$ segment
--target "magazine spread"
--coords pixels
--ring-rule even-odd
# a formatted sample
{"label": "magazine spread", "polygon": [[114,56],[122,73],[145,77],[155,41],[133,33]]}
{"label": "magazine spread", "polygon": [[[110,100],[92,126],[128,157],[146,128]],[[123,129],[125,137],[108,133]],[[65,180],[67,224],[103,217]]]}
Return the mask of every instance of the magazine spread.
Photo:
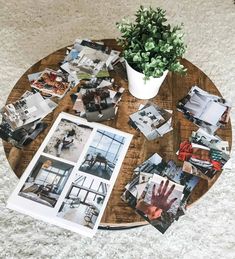
{"label": "magazine spread", "polygon": [[7,207],[45,221],[90,237],[94,235],[98,227],[116,179],[132,138],[132,135],[104,125],[96,123],[91,123],[81,118],[63,112],[59,115],[42,144],[26,169],[14,191],[7,202]]}

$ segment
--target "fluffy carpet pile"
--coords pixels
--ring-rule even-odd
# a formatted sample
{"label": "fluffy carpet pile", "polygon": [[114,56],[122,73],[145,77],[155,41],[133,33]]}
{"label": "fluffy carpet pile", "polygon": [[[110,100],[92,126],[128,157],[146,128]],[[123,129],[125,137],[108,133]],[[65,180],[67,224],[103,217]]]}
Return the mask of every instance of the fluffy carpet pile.
{"label": "fluffy carpet pile", "polygon": [[[24,72],[28,68],[40,59],[54,51],[73,42],[76,37],[96,39],[118,37],[118,32],[114,24],[123,17],[134,13],[141,3],[147,6],[159,6],[167,10],[169,21],[174,24],[184,23],[185,38],[188,48],[185,57],[205,72],[212,80],[225,97],[235,99],[235,6],[232,0],[223,1],[217,0],[186,0],[176,1],[172,0],[144,1],[114,1],[70,0],[66,1],[58,0],[42,0],[38,1],[30,0],[12,0],[6,1],[0,0],[0,92],[0,105],[3,106],[9,93],[16,82]],[[196,203],[180,221],[175,224],[163,235],[150,226],[122,231],[99,231],[93,239],[85,238],[79,235],[14,212],[5,208],[6,201],[18,181],[6,160],[3,149],[1,144],[0,154],[0,258],[127,258],[198,258],[235,258],[235,203],[234,174],[233,169],[226,169],[213,187],[200,201]],[[233,130],[235,128],[235,108],[232,117]],[[231,158],[235,157],[234,151]]]}

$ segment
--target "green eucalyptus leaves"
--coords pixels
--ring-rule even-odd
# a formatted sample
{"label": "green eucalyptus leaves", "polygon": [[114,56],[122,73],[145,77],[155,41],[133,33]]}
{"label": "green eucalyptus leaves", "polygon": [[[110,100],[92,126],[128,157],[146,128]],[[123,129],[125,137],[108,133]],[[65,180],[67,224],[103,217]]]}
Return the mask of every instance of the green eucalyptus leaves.
{"label": "green eucalyptus leaves", "polygon": [[165,17],[166,11],[158,8],[156,10],[151,7],[147,8],[140,6],[139,10],[135,13],[136,19],[133,23],[125,19],[118,23],[117,26],[121,33],[121,38],[118,39],[118,44],[122,46],[124,57],[130,65],[136,70],[144,74],[146,79],[150,77],[161,77],[166,69],[167,70],[181,73],[185,73],[186,69],[179,61],[182,56],[185,52],[186,46],[183,41],[182,25],[172,27],[168,24],[166,24],[167,19]]}

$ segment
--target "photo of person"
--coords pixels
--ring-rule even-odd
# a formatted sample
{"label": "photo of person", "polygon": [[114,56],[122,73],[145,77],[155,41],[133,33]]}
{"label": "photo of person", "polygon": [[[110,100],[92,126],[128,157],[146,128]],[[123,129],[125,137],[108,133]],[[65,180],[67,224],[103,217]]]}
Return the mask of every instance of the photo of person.
{"label": "photo of person", "polygon": [[103,116],[101,109],[101,98],[99,94],[96,92],[98,91],[94,92],[94,98],[95,106],[97,109],[99,113],[98,118],[104,117]]}
{"label": "photo of person", "polygon": [[77,123],[64,119],[62,119],[57,127],[54,132],[52,136],[49,140],[44,150],[44,152],[70,161],[75,162],[79,159],[81,153],[93,129],[85,125]]}
{"label": "photo of person", "polygon": [[85,108],[86,118],[89,121],[101,121],[114,118],[115,116],[115,110],[114,105],[112,99],[110,95],[110,90],[105,87],[102,88],[84,89],[79,90],[81,91],[83,104]]}
{"label": "photo of person", "polygon": [[67,220],[89,228],[93,229],[100,212],[109,187],[109,185],[99,180],[95,179],[89,175],[81,175],[77,174],[75,181],[71,185],[69,190],[58,212],[57,216]]}
{"label": "photo of person", "polygon": [[54,207],[68,179],[73,169],[73,166],[44,156],[40,156],[37,162],[25,182],[18,195],[25,198],[33,201],[50,207]]}
{"label": "photo of person", "polygon": [[108,180],[110,179],[115,168],[117,162],[119,158],[119,155],[121,152],[125,142],[125,138],[120,135],[114,134],[110,132],[102,130],[97,130],[85,156],[79,170]]}

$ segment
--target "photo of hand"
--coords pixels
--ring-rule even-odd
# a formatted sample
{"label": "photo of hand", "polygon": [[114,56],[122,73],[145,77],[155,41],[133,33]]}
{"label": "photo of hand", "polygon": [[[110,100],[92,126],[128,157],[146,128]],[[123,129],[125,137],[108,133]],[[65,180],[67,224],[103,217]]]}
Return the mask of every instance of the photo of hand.
{"label": "photo of hand", "polygon": [[[169,187],[169,182],[171,182],[167,179],[161,180],[160,185],[155,184],[147,186],[147,188],[146,189],[152,188],[150,189],[151,193],[150,202],[148,203],[145,198],[148,191],[149,190],[144,190],[140,198],[137,203],[136,208],[138,210],[142,212],[147,216],[149,220],[153,220],[158,218],[161,216],[162,212],[167,212],[172,206],[176,201],[178,198],[171,195],[174,191],[175,187],[175,183],[170,186]],[[171,196],[170,198],[169,200],[169,196]]]}
{"label": "photo of hand", "polygon": [[170,187],[168,191],[167,190],[169,184],[169,180],[166,180],[165,184],[162,180],[158,189],[157,188],[155,184],[153,185],[151,201],[151,205],[166,211],[170,209],[172,204],[178,199],[176,198],[174,198],[169,201],[168,198],[173,191],[175,187],[174,183],[171,187]]}

